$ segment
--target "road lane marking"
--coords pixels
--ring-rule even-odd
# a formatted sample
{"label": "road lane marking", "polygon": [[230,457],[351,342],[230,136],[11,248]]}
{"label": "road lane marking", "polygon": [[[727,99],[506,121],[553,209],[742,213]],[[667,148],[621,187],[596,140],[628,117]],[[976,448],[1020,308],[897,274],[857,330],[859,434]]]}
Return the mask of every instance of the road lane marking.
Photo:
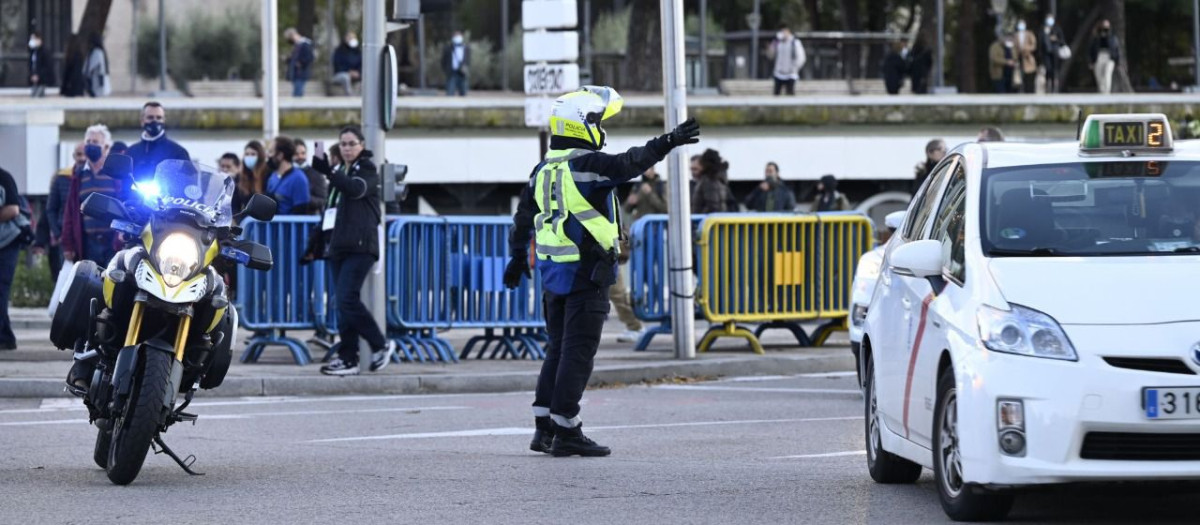
{"label": "road lane marking", "polygon": [[[399,434],[320,439],[303,441],[306,443],[326,443],[383,440],[396,440],[465,437],[503,436],[512,435],[526,435],[532,432],[531,428],[502,427],[501,428],[478,429],[455,431]],[[861,420],[862,416],[758,420],[716,421],[710,421],[610,426],[588,426],[588,432],[612,430],[647,429],[729,425],[741,425],[781,423],[796,423]]]}
{"label": "road lane marking", "polygon": [[[531,396],[534,392],[507,392],[491,394],[484,393],[474,394],[432,394],[357,396],[323,396],[317,397],[295,396],[273,397],[251,397],[222,401],[197,401],[189,405],[189,408],[223,406],[246,406],[283,403],[313,403],[347,401],[385,401],[448,398],[477,397],[494,398],[498,396]],[[51,398],[44,399],[40,408],[20,409],[0,409],[0,415],[15,414],[50,413],[68,411],[85,411],[82,401],[71,398]]]}
{"label": "road lane marking", "polygon": [[703,385],[657,385],[650,388],[669,390],[725,391],[742,392],[799,393],[835,394],[860,396],[862,394],[861,390],[855,389],[832,389],[810,388],[783,388],[749,387],[715,386]]}
{"label": "road lane marking", "polygon": [[849,451],[815,454],[797,455],[781,456],[770,458],[768,459],[803,459],[826,458],[834,457],[857,456],[866,455],[866,450],[858,450],[856,451]]}
{"label": "road lane marking", "polygon": [[[331,410],[287,411],[248,413],[242,414],[199,414],[199,421],[216,420],[242,420],[260,417],[293,416],[326,415],[358,414],[388,412],[414,412],[460,410],[468,410],[472,407],[458,406],[434,406],[430,407],[400,407],[369,409]],[[25,426],[67,424],[82,422],[88,422],[83,417],[63,420],[0,422],[0,426]]]}

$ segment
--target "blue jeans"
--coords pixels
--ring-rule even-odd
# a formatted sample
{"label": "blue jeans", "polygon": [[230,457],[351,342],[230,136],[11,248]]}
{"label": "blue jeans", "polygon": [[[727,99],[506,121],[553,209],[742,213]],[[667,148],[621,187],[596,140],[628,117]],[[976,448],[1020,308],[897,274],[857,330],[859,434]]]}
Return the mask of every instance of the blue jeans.
{"label": "blue jeans", "polygon": [[14,242],[3,248],[0,248],[0,347],[16,347],[16,340],[9,317],[9,311],[10,295],[21,247]]}
{"label": "blue jeans", "polygon": [[452,72],[448,74],[446,90],[447,96],[452,96],[457,92],[461,96],[466,96],[467,92],[467,78],[462,72]]}
{"label": "blue jeans", "polygon": [[367,276],[375,262],[374,258],[365,254],[336,255],[328,260],[332,271],[338,312],[338,326],[341,343],[339,350],[339,356],[344,363],[351,364],[359,363],[359,337],[365,338],[373,352],[386,347],[387,341],[372,315],[361,300],[361,290]]}
{"label": "blue jeans", "polygon": [[305,87],[307,80],[306,79],[302,80],[292,80],[293,92],[293,97],[299,98],[304,96]]}
{"label": "blue jeans", "polygon": [[89,234],[85,233],[83,240],[83,259],[96,262],[101,268],[105,268],[116,254],[113,244],[113,238],[111,233],[105,234]]}

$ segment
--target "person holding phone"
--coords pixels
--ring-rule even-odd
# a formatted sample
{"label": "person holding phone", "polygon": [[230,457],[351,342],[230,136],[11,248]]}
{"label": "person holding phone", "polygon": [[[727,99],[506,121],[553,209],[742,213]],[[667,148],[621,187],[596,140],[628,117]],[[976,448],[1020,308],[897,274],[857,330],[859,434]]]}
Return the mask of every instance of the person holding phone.
{"label": "person holding phone", "polygon": [[314,148],[313,168],[325,175],[329,182],[329,195],[321,215],[321,234],[324,256],[330,263],[340,319],[341,346],[337,357],[320,369],[322,374],[335,376],[358,375],[360,371],[358,360],[359,338],[365,339],[372,351],[371,372],[380,371],[390,363],[396,351],[396,343],[387,338],[361,300],[360,293],[367,276],[378,259],[380,251],[378,231],[382,223],[379,176],[370,151],[365,149],[364,136],[357,126],[347,126],[341,130],[339,143],[343,164],[335,170],[330,164],[320,142]]}

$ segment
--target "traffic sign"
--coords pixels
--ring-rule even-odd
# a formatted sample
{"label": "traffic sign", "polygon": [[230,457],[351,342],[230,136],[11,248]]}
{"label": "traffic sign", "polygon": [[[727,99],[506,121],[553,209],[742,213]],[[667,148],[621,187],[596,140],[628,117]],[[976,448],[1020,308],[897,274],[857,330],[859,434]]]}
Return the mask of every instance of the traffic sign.
{"label": "traffic sign", "polygon": [[579,40],[577,31],[562,31],[558,32],[526,32],[523,36],[523,53],[525,62],[573,62],[577,60],[579,55]]}
{"label": "traffic sign", "polygon": [[525,31],[539,29],[569,29],[577,26],[577,0],[524,0],[522,4],[522,26]]}
{"label": "traffic sign", "polygon": [[579,79],[579,66],[575,64],[549,64],[547,65],[528,65],[524,66],[525,90],[526,95],[557,95],[578,89],[580,84]]}
{"label": "traffic sign", "polygon": [[540,128],[547,128],[554,101],[553,99],[542,97],[530,97],[525,99],[525,122],[527,127]]}

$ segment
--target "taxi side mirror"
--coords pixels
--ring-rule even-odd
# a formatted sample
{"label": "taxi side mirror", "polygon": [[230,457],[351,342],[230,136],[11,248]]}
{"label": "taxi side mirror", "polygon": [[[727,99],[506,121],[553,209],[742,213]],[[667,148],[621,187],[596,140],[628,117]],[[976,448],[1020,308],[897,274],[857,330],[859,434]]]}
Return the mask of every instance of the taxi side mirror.
{"label": "taxi side mirror", "polygon": [[934,240],[919,240],[899,246],[892,253],[890,259],[893,273],[901,275],[928,279],[936,296],[945,288],[945,281],[942,276],[943,271],[942,250],[941,242]]}
{"label": "taxi side mirror", "polygon": [[941,243],[935,240],[919,240],[897,247],[891,256],[892,271],[897,274],[921,278],[925,278],[942,275],[942,264]]}

